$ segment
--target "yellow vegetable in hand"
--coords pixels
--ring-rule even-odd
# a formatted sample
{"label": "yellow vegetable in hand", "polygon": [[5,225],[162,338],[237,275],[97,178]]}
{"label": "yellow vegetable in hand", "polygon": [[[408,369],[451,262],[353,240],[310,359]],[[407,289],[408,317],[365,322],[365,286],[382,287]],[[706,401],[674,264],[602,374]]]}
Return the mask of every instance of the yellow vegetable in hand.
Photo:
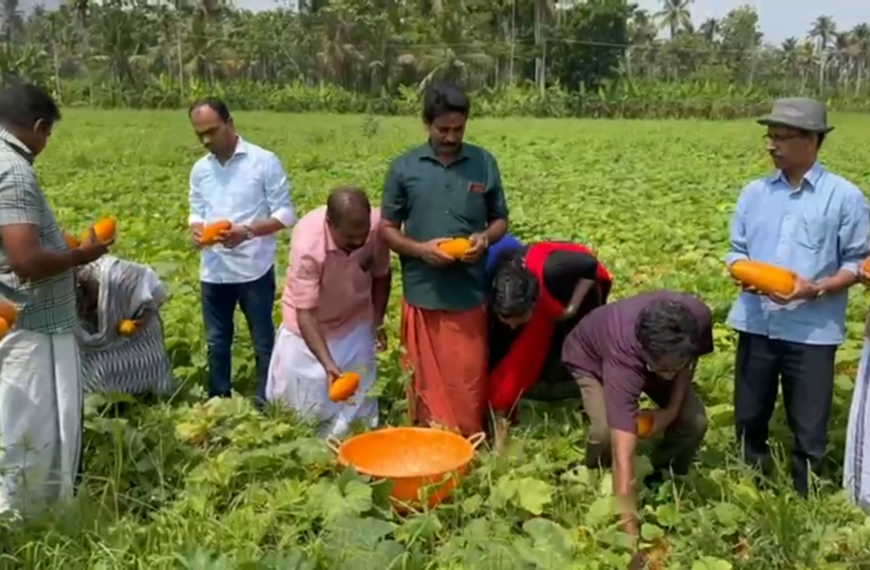
{"label": "yellow vegetable in hand", "polygon": [[472,246],[470,240],[466,238],[455,238],[438,244],[439,249],[440,249],[455,259],[461,259]]}
{"label": "yellow vegetable in hand", "polygon": [[120,322],[118,331],[120,335],[128,337],[134,335],[138,327],[138,322],[134,320],[125,319]]}
{"label": "yellow vegetable in hand", "polygon": [[328,394],[331,401],[336,402],[341,402],[346,400],[354,394],[358,388],[360,380],[359,374],[352,372],[345,372],[334,381],[329,388]]}

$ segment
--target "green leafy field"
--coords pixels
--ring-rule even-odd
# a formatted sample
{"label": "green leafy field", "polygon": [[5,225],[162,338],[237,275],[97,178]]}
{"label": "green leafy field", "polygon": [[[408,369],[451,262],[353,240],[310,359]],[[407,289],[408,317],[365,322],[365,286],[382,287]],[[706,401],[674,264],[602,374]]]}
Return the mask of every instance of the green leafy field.
{"label": "green leafy field", "polygon": [[[2,567],[61,568],[272,568],[423,569],[625,568],[628,558],[609,511],[610,476],[572,466],[581,456],[585,430],[578,404],[526,404],[505,456],[496,460],[485,448],[452,503],[403,519],[389,512],[383,486],[372,486],[335,466],[332,454],[302,426],[273,411],[263,418],[243,399],[201,404],[205,353],[198,297],[198,257],[186,241],[187,183],[191,163],[202,154],[182,112],[70,112],[59,127],[37,168],[62,224],[78,232],[99,214],[118,215],[120,232],[114,253],[158,268],[174,295],[163,314],[178,378],[186,383],[171,403],[88,401],[85,441],[86,483],[79,507],[23,529],[0,529]],[[866,304],[863,291],[853,290],[849,340],[841,349],[830,444],[831,478],[808,502],[795,497],[786,477],[760,492],[734,457],[731,403],[733,336],[722,324],[736,292],[722,267],[728,220],[741,185],[770,168],[761,144],[762,129],[750,121],[727,123],[483,119],[471,122],[468,139],[491,149],[499,160],[508,193],[513,231],[523,239],[575,239],[591,245],[616,276],[615,297],[660,286],[699,293],[715,309],[717,353],[703,360],[697,386],[709,408],[710,428],[697,466],[685,482],[642,494],[645,539],[658,543],[664,555],[659,568],[825,569],[870,567],[870,519],[848,505],[839,489],[846,423]],[[242,135],[279,153],[292,177],[294,202],[302,213],[322,203],[330,186],[357,181],[376,199],[389,159],[424,138],[422,129],[414,119],[260,114],[240,114],[236,120]],[[870,186],[870,164],[866,159],[867,116],[834,116],[835,131],[823,150],[827,165],[865,188]],[[391,350],[383,357],[379,386],[387,422],[407,421],[394,334]],[[241,316],[234,368],[241,390],[250,395],[254,360]],[[780,413],[774,431],[780,442],[789,442]],[[286,265],[286,237],[278,260],[281,276]],[[395,332],[398,317],[393,307],[389,323]]]}

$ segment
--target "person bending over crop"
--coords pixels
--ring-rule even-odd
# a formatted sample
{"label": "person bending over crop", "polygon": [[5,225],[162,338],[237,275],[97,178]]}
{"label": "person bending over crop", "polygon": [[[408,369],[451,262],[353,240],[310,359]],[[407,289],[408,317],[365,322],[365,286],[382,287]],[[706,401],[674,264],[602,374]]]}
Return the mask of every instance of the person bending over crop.
{"label": "person bending over crop", "polygon": [[[482,430],[486,404],[487,347],[486,284],[485,271],[488,245],[499,241],[506,232],[508,212],[498,166],[494,157],[482,148],[462,142],[470,107],[468,98],[454,85],[433,83],[424,94],[423,119],[429,134],[429,141],[392,161],[384,184],[381,228],[384,239],[392,250],[398,253],[402,268],[403,296],[401,338],[413,377],[409,391],[409,405],[412,418],[419,423],[435,424],[470,435]],[[449,253],[439,247],[451,238],[468,239],[467,250]]]}
{"label": "person bending over crop", "polygon": [[118,392],[130,394],[151,393],[165,395],[173,390],[171,365],[165,347],[162,324],[158,311],[167,298],[167,291],[152,268],[111,256],[105,256],[76,270],[78,290],[77,301],[80,326],[77,334],[82,355],[82,375],[85,392]]}
{"label": "person bending over crop", "polygon": [[23,511],[72,498],[80,457],[82,425],[82,394],[80,356],[75,334],[77,324],[74,268],[92,262],[106,253],[113,240],[102,243],[91,230],[88,239],[78,247],[70,248],[56,222],[53,210],[39,184],[33,163],[44,149],[60,116],[60,111],[50,95],[41,88],[31,84],[10,83],[0,93],[0,284],[17,311],[14,327],[0,340],[0,514],[9,511],[25,516]]}
{"label": "person bending over crop", "polygon": [[705,407],[691,386],[699,357],[713,352],[712,313],[703,301],[690,294],[661,290],[636,295],[599,307],[588,314],[566,338],[561,359],[579,384],[585,409],[591,422],[587,439],[585,463],[590,468],[612,465],[614,493],[621,501],[622,523],[627,532],[637,536],[634,482],[635,478],[634,457],[639,435],[638,425],[639,399],[644,392],[660,407],[647,413],[652,419],[652,435],[664,434],[652,456],[654,471],[645,481],[650,484],[662,479],[664,470],[670,469],[676,475],[686,474],[707,431]]}
{"label": "person bending over crop", "polygon": [[[391,287],[390,253],[377,231],[381,212],[372,209],[365,193],[358,188],[340,187],[330,194],[326,205],[309,212],[297,223],[292,235],[288,273],[282,301],[283,320],[272,357],[266,391],[267,400],[284,402],[302,416],[320,422],[323,436],[338,437],[346,433],[352,421],[361,420],[374,428],[378,421],[378,401],[365,395],[376,379],[376,349],[383,350],[387,344],[383,324]],[[332,383],[345,372],[356,372],[361,379],[355,395],[348,401],[332,401],[329,394]]]}
{"label": "person bending over crop", "polygon": [[565,242],[542,242],[508,252],[499,260],[490,295],[490,353],[489,404],[496,417],[496,447],[500,448],[506,434],[507,422],[504,418],[512,413],[519,399],[525,396],[543,400],[579,397],[576,384],[561,362],[562,346],[567,335],[590,311],[606,303],[612,284],[612,276],[592,253],[582,245]]}
{"label": "person bending over crop", "polygon": [[768,426],[775,407],[780,379],[788,424],[794,435],[791,469],[795,489],[805,497],[809,490],[809,469],[819,476],[825,461],[828,423],[832,404],[837,346],[844,340],[848,290],[857,280],[860,265],[869,254],[870,210],[863,192],[850,182],[824,168],[818,161],[819,148],[829,131],[824,104],[810,99],[792,98],[775,101],[771,113],[757,121],[768,128],[764,138],[777,172],[749,183],[740,193],[731,223],[730,248],[725,261],[727,266],[748,260],[777,265],[796,274],[794,291],[785,296],[760,294],[751,288],[741,292],[728,315],[728,324],[738,332],[735,371],[735,434],[747,462],[768,472],[773,466],[768,445]]}

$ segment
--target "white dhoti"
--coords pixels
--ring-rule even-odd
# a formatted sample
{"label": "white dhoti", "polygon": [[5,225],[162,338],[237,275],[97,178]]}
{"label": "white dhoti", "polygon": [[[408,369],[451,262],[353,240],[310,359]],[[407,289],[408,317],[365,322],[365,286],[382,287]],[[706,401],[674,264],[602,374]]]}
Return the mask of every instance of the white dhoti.
{"label": "white dhoti", "polygon": [[847,495],[851,501],[870,512],[870,341],[865,340],[863,351],[853,392],[848,423],[844,467],[844,477],[843,484]]}
{"label": "white dhoti", "polygon": [[51,335],[13,328],[0,342],[0,512],[13,511],[24,515],[26,511],[38,510],[47,504],[72,498],[80,459],[83,403],[79,350],[74,332]]}
{"label": "white dhoti", "polygon": [[321,426],[320,435],[324,437],[341,437],[347,432],[352,422],[359,420],[371,428],[378,427],[378,401],[365,395],[376,380],[376,360],[373,335],[370,322],[362,322],[340,338],[327,340],[329,351],[341,371],[356,372],[360,375],[360,384],[356,394],[346,402],[332,402],[328,396],[328,384],[325,370],[310,350],[302,337],[280,326],[271,359],[266,391],[267,400],[283,402],[303,418],[319,422]]}

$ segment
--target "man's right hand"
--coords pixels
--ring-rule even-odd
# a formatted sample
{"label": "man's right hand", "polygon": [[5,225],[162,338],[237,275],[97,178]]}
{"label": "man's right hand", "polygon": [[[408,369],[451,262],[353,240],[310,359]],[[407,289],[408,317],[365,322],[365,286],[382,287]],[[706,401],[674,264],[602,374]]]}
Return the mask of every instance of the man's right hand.
{"label": "man's right hand", "polygon": [[333,362],[328,362],[324,367],[327,377],[327,388],[331,387],[335,380],[342,375],[342,373],[338,366]]}
{"label": "man's right hand", "polygon": [[202,249],[201,237],[203,229],[203,224],[192,224],[190,227],[191,237],[193,244],[196,249]]}
{"label": "man's right hand", "polygon": [[92,226],[89,231],[87,239],[82,242],[78,249],[81,251],[84,257],[84,263],[90,263],[98,259],[109,252],[109,248],[114,242],[114,238],[106,242],[101,242],[97,237]]}
{"label": "man's right hand", "polygon": [[438,238],[422,243],[421,247],[420,257],[428,264],[435,266],[442,266],[450,264],[456,261],[453,257],[446,253],[438,247],[439,244],[449,240],[445,238]]}

